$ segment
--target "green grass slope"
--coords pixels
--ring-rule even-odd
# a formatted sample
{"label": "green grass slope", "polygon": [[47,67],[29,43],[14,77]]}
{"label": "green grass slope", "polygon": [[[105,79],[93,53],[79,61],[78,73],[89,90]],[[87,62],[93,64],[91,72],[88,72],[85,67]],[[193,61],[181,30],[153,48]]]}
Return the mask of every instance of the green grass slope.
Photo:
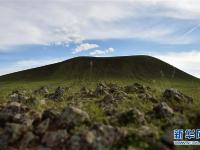
{"label": "green grass slope", "polygon": [[[198,121],[199,108],[200,104],[200,83],[198,79],[162,61],[158,59],[148,56],[127,56],[125,57],[97,57],[79,57],[71,59],[58,63],[41,67],[18,72],[6,75],[0,77],[0,103],[2,110],[4,105],[4,104],[10,100],[8,95],[14,90],[24,91],[31,94],[30,98],[22,102],[39,114],[45,110],[54,109],[60,112],[67,106],[73,106],[87,112],[91,119],[91,123],[95,123],[106,124],[126,130],[129,136],[121,141],[120,144],[112,148],[117,150],[128,149],[146,150],[151,149],[163,149],[165,148],[155,146],[156,143],[161,144],[161,138],[164,135],[168,135],[164,128],[169,127],[170,132],[177,128],[184,128],[191,129],[196,128]],[[150,92],[128,94],[128,97],[123,98],[120,100],[111,100],[107,105],[107,99],[103,104],[104,96],[96,97],[88,97],[83,95],[80,89],[84,87],[94,92],[99,82],[112,83],[116,84],[118,88],[123,90],[125,86],[133,84],[135,82],[151,87]],[[175,88],[194,99],[192,103],[178,103],[174,100],[172,104],[169,100],[168,105],[175,111],[174,115],[169,118],[154,118],[151,114],[155,105],[151,100],[140,98],[141,95],[149,94],[155,96],[158,103],[164,101],[163,94],[166,88]],[[124,120],[123,119],[118,122],[114,123],[110,119],[114,118],[114,122],[119,114],[135,109],[145,116],[145,125],[147,128],[147,137],[149,137],[148,131],[153,131],[153,136],[150,137],[153,142],[152,148],[148,147],[148,138],[137,139],[135,135],[143,130],[143,124],[138,124],[132,121],[137,120],[131,118],[131,121],[124,124]],[[42,86],[47,87],[50,93],[54,93],[56,88],[60,86],[70,90],[65,91],[64,98],[57,101],[49,99],[44,96],[35,94],[35,90],[39,89]],[[86,133],[89,127],[85,124],[83,124],[68,132],[73,135],[79,135],[79,133]],[[180,147],[176,146],[174,150],[199,149],[199,147]],[[127,113],[121,117],[126,118],[130,118],[131,114]],[[0,128],[3,134],[5,129],[6,128]],[[111,116],[106,112],[111,112]],[[2,120],[6,117],[2,116]]]}
{"label": "green grass slope", "polygon": [[198,79],[170,65],[156,58],[150,56],[146,56],[140,55],[142,56],[134,56],[112,57],[78,57],[74,58],[58,63],[37,68],[31,69],[10,74],[6,75],[0,77],[0,81],[28,81],[61,80],[70,80],[77,79],[81,80],[114,79],[134,79],[139,80],[152,79],[162,79],[173,80],[171,79],[180,80],[198,80]]}
{"label": "green grass slope", "polygon": [[107,78],[125,79],[172,79],[195,80],[196,78],[168,64],[156,58],[148,56],[125,56],[121,57],[78,57],[74,58],[58,63],[37,68],[31,69],[10,74],[0,77],[0,81],[30,81],[53,80],[65,80],[78,79],[82,80],[93,79],[103,79]]}

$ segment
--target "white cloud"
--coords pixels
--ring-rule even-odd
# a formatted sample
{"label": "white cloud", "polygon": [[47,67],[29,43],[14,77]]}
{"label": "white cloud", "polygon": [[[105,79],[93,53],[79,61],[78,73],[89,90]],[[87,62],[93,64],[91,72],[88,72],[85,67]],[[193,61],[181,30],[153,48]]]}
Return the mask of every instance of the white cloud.
{"label": "white cloud", "polygon": [[20,60],[9,65],[5,66],[1,66],[0,73],[0,75],[8,74],[11,73],[24,70],[38,67],[47,65],[52,64],[59,62],[60,62],[66,59],[67,58],[47,58],[45,59],[34,59],[24,60]]}
{"label": "white cloud", "polygon": [[114,48],[107,48],[109,49],[101,50],[96,50],[92,52],[89,53],[91,54],[89,55],[98,57],[101,56],[105,56],[106,55],[114,52]]}
{"label": "white cloud", "polygon": [[110,53],[114,52],[114,48],[109,48],[105,50],[106,53]]}
{"label": "white cloud", "polygon": [[161,54],[162,53],[156,54],[150,54],[152,55],[170,64],[171,64],[180,69],[195,76],[200,78],[200,51],[186,51],[184,52],[172,52]]}
{"label": "white cloud", "polygon": [[89,50],[95,48],[100,47],[96,44],[83,43],[81,44],[75,48],[73,53],[79,53],[80,52]]}
{"label": "white cloud", "polygon": [[91,57],[92,56],[98,56],[105,55],[107,53],[104,51],[100,50],[96,50],[92,52],[90,52]]}
{"label": "white cloud", "polygon": [[188,35],[183,39],[180,40],[180,35],[176,35],[177,31],[182,30],[181,26],[172,26],[173,23],[167,24],[154,21],[150,17],[164,19],[164,17],[185,20],[190,19],[195,25],[200,19],[200,0],[149,0],[131,0],[101,1],[97,0],[91,1],[85,1],[75,0],[75,2],[70,1],[58,0],[55,2],[51,0],[31,0],[27,1],[21,0],[0,1],[0,51],[11,46],[27,44],[38,44],[61,43],[67,44],[71,42],[79,43],[83,40],[119,38],[133,38],[146,39],[164,43],[179,42],[192,42],[194,37]]}
{"label": "white cloud", "polygon": [[[9,0],[0,2],[0,52],[5,52],[10,51],[10,47],[27,44],[41,44],[45,45],[54,44],[62,44],[67,45],[71,43],[80,44],[79,48],[75,49],[74,53],[93,48],[97,48],[98,45],[88,44],[80,46],[83,40],[116,39],[134,38],[168,44],[178,44],[192,43],[200,40],[199,35],[194,36],[195,31],[199,30],[200,26],[200,0],[125,0],[105,1],[95,0],[91,1],[87,0],[86,1],[76,0],[73,2],[70,0],[58,0],[55,2],[51,0],[31,0],[27,1],[23,0]],[[198,69],[200,65],[199,58],[200,58],[199,51],[193,51],[191,52],[184,52],[160,54],[155,54],[153,55],[164,60],[187,72],[200,77]],[[0,74],[9,73],[13,71],[16,71],[56,62],[52,60],[46,61],[41,60],[37,61],[33,60],[27,60],[1,68]],[[106,50],[95,50],[89,54],[93,56],[103,56],[111,53],[115,50],[111,48]]]}

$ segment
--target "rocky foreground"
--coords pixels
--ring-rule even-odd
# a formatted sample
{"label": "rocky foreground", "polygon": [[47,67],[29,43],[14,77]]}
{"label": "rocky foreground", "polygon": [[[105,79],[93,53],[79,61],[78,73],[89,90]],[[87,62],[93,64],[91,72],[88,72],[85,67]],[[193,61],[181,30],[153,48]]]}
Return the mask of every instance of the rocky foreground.
{"label": "rocky foreground", "polygon": [[[66,150],[95,150],[118,149],[158,149],[167,150],[174,149],[172,132],[173,134],[173,129],[180,128],[194,128],[199,126],[200,113],[196,112],[192,114],[186,112],[184,107],[192,104],[194,100],[190,97],[175,89],[166,89],[160,96],[155,94],[157,92],[149,87],[137,83],[123,87],[113,84],[99,83],[94,90],[89,89],[85,87],[81,88],[79,93],[67,94],[70,89],[59,87],[53,92],[49,92],[48,87],[42,87],[34,91],[26,90],[19,90],[11,92],[8,97],[8,103],[0,105],[0,149],[5,150]],[[103,112],[105,119],[99,122],[89,115],[88,110],[82,110],[79,104],[88,100],[93,103]],[[117,108],[124,102],[130,102],[138,100],[140,104],[145,106],[148,104],[148,109],[141,109],[137,106],[130,106],[132,107],[121,111]],[[53,108],[48,108],[48,102],[62,103],[63,101],[67,101],[66,106],[63,106],[61,110]],[[43,105],[47,105],[42,111],[30,106],[30,104],[37,102]]]}

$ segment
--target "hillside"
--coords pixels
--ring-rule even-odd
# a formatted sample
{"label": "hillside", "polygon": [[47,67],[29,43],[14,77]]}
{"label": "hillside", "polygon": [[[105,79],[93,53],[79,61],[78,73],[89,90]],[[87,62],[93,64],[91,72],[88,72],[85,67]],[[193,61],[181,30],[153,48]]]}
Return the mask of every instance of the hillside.
{"label": "hillside", "polygon": [[80,79],[80,80],[95,79],[113,78],[120,79],[163,79],[161,78],[170,79],[194,79],[196,78],[166,63],[156,58],[148,56],[125,56],[123,57],[78,57],[74,58],[58,63],[37,68],[27,70],[19,72],[6,75],[0,77],[0,81],[32,81],[51,80],[55,80],[55,79],[59,80]]}
{"label": "hillside", "polygon": [[0,77],[0,128],[1,132],[0,139],[0,149],[54,149],[61,150],[65,149],[74,150],[100,150],[104,149],[111,150],[133,149],[144,150],[152,150],[156,149],[171,150],[184,150],[193,149],[193,147],[178,147],[174,146],[171,133],[176,129],[195,129],[199,127],[200,85],[198,79],[160,60],[149,56],[129,56],[125,57],[108,57],[104,58],[86,57],[78,57],[58,63],[42,67],[14,73]]}

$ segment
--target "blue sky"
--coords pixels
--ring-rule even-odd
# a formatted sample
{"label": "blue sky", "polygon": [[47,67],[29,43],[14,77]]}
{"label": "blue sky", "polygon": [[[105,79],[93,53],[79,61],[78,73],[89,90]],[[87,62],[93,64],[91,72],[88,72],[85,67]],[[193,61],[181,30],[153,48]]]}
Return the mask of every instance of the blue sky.
{"label": "blue sky", "polygon": [[67,0],[68,1],[58,0],[54,1],[48,0],[44,1],[40,0],[31,0],[27,2],[23,0],[0,1],[0,75],[40,66],[50,64],[78,56],[103,56],[140,55],[149,55],[154,56],[167,62],[195,76],[200,77],[200,25],[200,1],[196,0],[119,0],[102,1],[98,0],[82,1],[77,0],[73,1]]}

